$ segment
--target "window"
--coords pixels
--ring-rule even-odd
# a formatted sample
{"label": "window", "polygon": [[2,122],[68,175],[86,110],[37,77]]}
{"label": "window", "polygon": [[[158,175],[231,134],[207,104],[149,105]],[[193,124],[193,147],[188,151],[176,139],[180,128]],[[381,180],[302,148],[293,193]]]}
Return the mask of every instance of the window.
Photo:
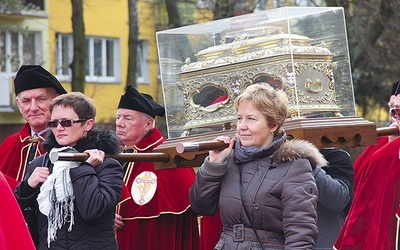
{"label": "window", "polygon": [[[120,63],[118,59],[119,51],[120,47],[118,39],[97,37],[86,37],[86,44],[87,55],[86,66],[86,82],[116,82],[120,80],[119,71],[118,71]],[[57,50],[56,54],[57,66],[57,77],[63,81],[71,81],[71,71],[69,65],[71,64],[73,57],[73,40],[71,34],[57,34]]]}
{"label": "window", "polygon": [[68,77],[70,74],[70,70],[69,65],[72,61],[72,53],[73,49],[72,44],[72,36],[66,35],[59,35],[58,39],[59,39],[57,46],[56,52],[57,50],[57,75],[66,76]]}
{"label": "window", "polygon": [[149,83],[149,42],[145,40],[141,40],[138,45],[137,58],[137,82],[140,83]]}
{"label": "window", "polygon": [[0,83],[1,87],[0,96],[0,112],[12,112],[16,111],[12,108],[13,102],[12,80],[21,65],[26,64],[43,64],[42,53],[41,33],[39,32],[22,31],[14,30],[0,30]]}
{"label": "window", "polygon": [[31,32],[25,31],[21,32],[17,31],[0,31],[0,72],[14,73],[18,71],[19,66],[25,64],[41,64],[42,62],[41,33],[37,32]]}
{"label": "window", "polygon": [[44,0],[25,0],[25,3],[28,4],[32,5],[39,9],[40,10],[44,10]]}
{"label": "window", "polygon": [[87,81],[94,82],[98,82],[100,81],[105,82],[116,81],[117,79],[116,74],[119,62],[117,59],[117,49],[119,49],[119,45],[117,40],[108,38],[93,37],[89,37],[86,39],[87,47],[87,51],[88,57],[87,64],[87,73],[86,77]]}
{"label": "window", "polygon": [[6,52],[6,36],[4,31],[0,31],[0,72],[6,72],[6,57],[7,59]]}
{"label": "window", "polygon": [[210,0],[197,0],[197,7],[200,8],[204,8],[213,9],[214,5],[214,3]]}

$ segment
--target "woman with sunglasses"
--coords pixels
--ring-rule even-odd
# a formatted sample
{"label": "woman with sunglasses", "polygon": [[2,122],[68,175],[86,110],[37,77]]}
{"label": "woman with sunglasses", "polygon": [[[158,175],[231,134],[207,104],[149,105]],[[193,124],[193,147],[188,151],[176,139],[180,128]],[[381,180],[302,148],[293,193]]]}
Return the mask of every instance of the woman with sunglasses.
{"label": "woman with sunglasses", "polygon": [[[15,193],[36,244],[37,249],[117,249],[113,226],[114,220],[115,207],[119,200],[122,184],[122,168],[118,161],[112,158],[105,158],[105,154],[112,155],[120,153],[119,140],[113,132],[94,129],[94,122],[96,110],[93,100],[79,92],[73,92],[56,97],[50,105],[51,119],[47,124],[51,129],[42,147],[50,153],[38,157],[29,164],[24,180],[17,187]],[[64,161],[50,162],[48,155],[55,151],[78,152],[89,154],[85,162],[72,162]]]}

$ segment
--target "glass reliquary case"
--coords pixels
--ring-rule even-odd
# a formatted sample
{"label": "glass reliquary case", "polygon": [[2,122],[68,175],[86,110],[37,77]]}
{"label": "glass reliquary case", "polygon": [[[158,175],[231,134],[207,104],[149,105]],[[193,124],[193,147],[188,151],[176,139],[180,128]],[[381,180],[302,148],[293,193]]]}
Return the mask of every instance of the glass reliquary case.
{"label": "glass reliquary case", "polygon": [[221,130],[229,130],[235,126],[236,116],[233,103],[236,97],[249,85],[261,82],[269,84],[285,92],[289,100],[288,120],[292,121],[299,120],[321,118],[332,120],[342,117],[356,117],[355,106],[347,39],[344,12],[343,8],[319,7],[286,7],[204,23],[156,32],[162,85],[167,116],[168,136],[170,138]]}

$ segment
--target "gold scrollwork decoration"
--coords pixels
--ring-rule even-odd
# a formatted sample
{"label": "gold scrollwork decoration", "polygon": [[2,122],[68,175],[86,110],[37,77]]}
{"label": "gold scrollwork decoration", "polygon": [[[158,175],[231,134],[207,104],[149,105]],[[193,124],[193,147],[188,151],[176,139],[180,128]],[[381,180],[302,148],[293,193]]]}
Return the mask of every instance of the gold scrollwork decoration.
{"label": "gold scrollwork decoration", "polygon": [[296,62],[294,65],[294,69],[296,76],[298,76],[302,73],[301,72],[307,69],[312,67],[312,65],[308,62]]}
{"label": "gold scrollwork decoration", "polygon": [[334,102],[336,102],[335,97],[335,92],[332,90],[330,90],[326,92],[324,97],[321,97],[317,99],[318,102],[323,104],[327,104],[333,101]]}
{"label": "gold scrollwork decoration", "polygon": [[300,95],[298,96],[299,102],[300,103],[304,103],[306,104],[314,102],[314,99],[313,98],[309,96],[304,96]]}
{"label": "gold scrollwork decoration", "polygon": [[310,93],[318,93],[322,91],[323,85],[321,80],[319,79],[315,79],[315,81],[310,80],[312,79],[307,79],[305,85],[305,89]]}

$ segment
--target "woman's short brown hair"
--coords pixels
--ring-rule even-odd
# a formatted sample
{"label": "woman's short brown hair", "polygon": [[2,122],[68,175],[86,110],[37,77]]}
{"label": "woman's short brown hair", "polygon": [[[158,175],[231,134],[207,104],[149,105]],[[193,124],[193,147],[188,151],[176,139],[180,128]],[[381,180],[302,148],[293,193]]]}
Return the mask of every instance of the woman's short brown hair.
{"label": "woman's short brown hair", "polygon": [[73,109],[80,119],[92,119],[94,120],[96,116],[96,108],[93,100],[87,96],[80,92],[68,92],[70,93],[60,95],[54,98],[50,106],[50,112],[52,113],[54,107],[57,106],[69,107]]}
{"label": "woman's short brown hair", "polygon": [[248,86],[235,100],[235,110],[238,111],[239,105],[243,104],[244,101],[252,101],[256,109],[258,110],[265,116],[270,127],[279,126],[275,133],[276,134],[280,134],[282,131],[282,127],[287,115],[288,104],[288,100],[285,94],[282,90],[276,90],[271,86],[265,83],[256,83]]}

